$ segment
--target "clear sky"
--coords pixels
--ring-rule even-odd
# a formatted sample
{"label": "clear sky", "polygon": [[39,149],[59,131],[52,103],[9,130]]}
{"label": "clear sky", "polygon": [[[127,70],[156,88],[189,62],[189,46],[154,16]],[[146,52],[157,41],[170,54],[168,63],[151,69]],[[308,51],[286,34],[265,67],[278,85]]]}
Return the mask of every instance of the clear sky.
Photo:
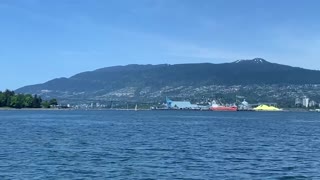
{"label": "clear sky", "polygon": [[68,77],[80,72],[115,65],[137,64],[186,63],[209,62],[213,63],[230,62],[239,59],[248,59],[256,57],[261,57],[273,62],[314,69],[320,69],[320,1],[316,0],[176,0],[32,0],[0,0],[0,89],[10,88],[15,89],[25,85],[40,83],[59,77]]}

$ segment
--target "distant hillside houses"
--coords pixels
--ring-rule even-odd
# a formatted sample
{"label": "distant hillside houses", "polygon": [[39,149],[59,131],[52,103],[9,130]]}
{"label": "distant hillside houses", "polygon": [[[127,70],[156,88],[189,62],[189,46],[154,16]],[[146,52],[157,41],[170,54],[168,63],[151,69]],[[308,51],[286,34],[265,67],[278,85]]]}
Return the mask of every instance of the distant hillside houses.
{"label": "distant hillside houses", "polygon": [[[65,104],[69,103],[74,104],[89,104],[96,101],[102,103],[106,103],[111,101],[124,102],[145,102],[158,104],[167,96],[173,99],[192,99],[192,102],[200,102],[193,104],[185,101],[179,102],[173,101],[171,108],[197,108],[196,104],[204,104],[203,99],[221,99],[222,103],[229,104],[234,103],[234,97],[238,94],[244,95],[249,102],[256,104],[260,102],[277,102],[281,107],[294,108],[295,98],[300,97],[296,106],[302,106],[309,107],[320,101],[320,71],[310,70],[273,63],[267,61],[260,58],[256,58],[251,60],[240,60],[235,62],[218,64],[206,63],[177,64],[173,65],[164,64],[156,65],[133,65],[109,67],[77,74],[68,78],[59,78],[39,84],[24,87],[17,90],[17,93],[30,94],[37,94],[46,99],[58,98],[59,102]],[[303,95],[310,98],[316,102],[311,101],[303,103]]]}

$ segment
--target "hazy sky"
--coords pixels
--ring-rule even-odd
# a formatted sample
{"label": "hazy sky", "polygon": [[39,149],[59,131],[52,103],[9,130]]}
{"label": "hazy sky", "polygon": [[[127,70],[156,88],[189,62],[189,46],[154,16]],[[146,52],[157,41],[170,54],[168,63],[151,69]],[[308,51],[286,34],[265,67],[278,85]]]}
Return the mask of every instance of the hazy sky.
{"label": "hazy sky", "polygon": [[108,66],[138,63],[143,64],[206,62],[218,63],[258,57],[266,58],[268,61],[314,69],[320,69],[320,1],[315,0],[174,0],[31,0],[0,0],[0,89],[8,88],[13,89],[26,85],[44,82],[57,77],[67,77],[80,72]]}

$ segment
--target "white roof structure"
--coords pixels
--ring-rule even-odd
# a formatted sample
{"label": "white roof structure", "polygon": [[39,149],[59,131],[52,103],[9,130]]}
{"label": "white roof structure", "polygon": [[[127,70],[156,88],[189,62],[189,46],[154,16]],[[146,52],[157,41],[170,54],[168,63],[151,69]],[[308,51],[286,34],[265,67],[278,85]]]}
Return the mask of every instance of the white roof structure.
{"label": "white roof structure", "polygon": [[179,109],[195,109],[199,108],[199,106],[194,104],[190,104],[192,103],[188,101],[173,101],[167,98],[167,106],[168,108]]}

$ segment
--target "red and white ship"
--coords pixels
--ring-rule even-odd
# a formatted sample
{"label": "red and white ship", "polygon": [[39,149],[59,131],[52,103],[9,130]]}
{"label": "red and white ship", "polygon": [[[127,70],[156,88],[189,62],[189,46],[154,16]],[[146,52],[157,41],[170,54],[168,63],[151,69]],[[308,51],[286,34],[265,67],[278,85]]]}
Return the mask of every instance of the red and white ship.
{"label": "red and white ship", "polygon": [[210,109],[210,110],[215,111],[237,111],[238,109],[236,105],[229,106],[225,106],[217,104],[216,101],[212,101],[212,103]]}

